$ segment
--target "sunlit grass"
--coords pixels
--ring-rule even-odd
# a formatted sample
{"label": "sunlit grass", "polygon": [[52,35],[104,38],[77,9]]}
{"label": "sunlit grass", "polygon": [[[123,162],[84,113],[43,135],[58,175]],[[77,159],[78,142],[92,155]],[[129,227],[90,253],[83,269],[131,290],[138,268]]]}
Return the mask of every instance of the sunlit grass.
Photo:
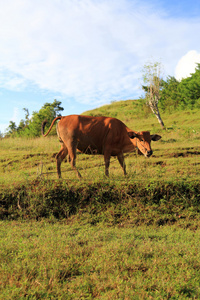
{"label": "sunlit grass", "polygon": [[[181,127],[177,130],[172,128],[165,131],[161,131],[158,126],[153,131],[157,132],[162,135],[162,139],[157,142],[152,142],[152,148],[154,152],[153,156],[148,159],[136,154],[136,152],[126,155],[125,160],[127,167],[128,177],[133,178],[140,181],[152,178],[156,179],[175,178],[199,178],[200,160],[200,154],[199,146],[200,136],[199,123],[195,124],[196,128],[188,131],[187,127]],[[9,184],[13,181],[31,180],[41,175],[45,178],[53,179],[57,179],[55,157],[58,152],[60,147],[57,137],[42,138],[33,139],[24,139],[20,138],[12,139],[4,139],[0,141],[0,151],[1,155],[0,164],[0,183]],[[104,161],[103,156],[99,155],[95,156],[91,156],[77,153],[77,166],[84,179],[95,180],[104,176]],[[117,178],[126,180],[116,158],[112,158],[110,166],[110,176]],[[63,162],[62,165],[63,178],[66,180],[71,179],[76,179],[76,174],[72,170],[69,162]]]}
{"label": "sunlit grass", "polygon": [[135,227],[107,227],[86,225],[58,223],[51,224],[42,220],[42,222],[1,222],[0,244],[1,250],[1,266],[0,270],[1,278],[0,299],[22,299],[27,297],[31,299],[146,299],[198,299],[200,295],[199,279],[200,261],[199,247],[200,249],[199,229],[194,231],[171,226],[159,227],[148,227],[143,226]]}
{"label": "sunlit grass", "polygon": [[[93,115],[104,115],[116,117],[125,122],[125,124],[134,130],[149,130],[153,133],[159,133],[163,138],[157,142],[152,142],[153,156],[147,159],[134,153],[127,154],[125,160],[127,166],[128,178],[141,181],[150,179],[189,178],[199,178],[200,161],[199,154],[200,130],[199,111],[196,110],[175,112],[170,114],[166,113],[161,113],[167,129],[163,131],[159,126],[156,118],[148,112],[146,108],[141,106],[141,103],[129,100],[116,102],[85,113]],[[12,138],[0,140],[0,152],[1,156],[0,161],[0,183],[5,184],[10,184],[13,182],[31,180],[39,176],[50,179],[57,179],[55,157],[58,152],[60,147],[57,137],[51,137],[43,137],[32,139],[18,138],[12,139]],[[104,160],[102,155],[93,156],[77,154],[77,167],[85,180],[97,180],[104,178]],[[110,166],[110,177],[115,179],[126,180],[116,158],[112,158]],[[69,162],[62,162],[62,175],[65,180],[76,180],[76,174],[71,169]]]}
{"label": "sunlit grass", "polygon": [[7,154],[18,153],[25,153],[23,154],[30,153],[42,153],[58,151],[59,149],[59,144],[57,136],[53,137],[51,136],[47,138],[46,139],[42,137],[40,138],[9,138],[1,139],[0,142],[0,150],[2,154],[2,156]]}

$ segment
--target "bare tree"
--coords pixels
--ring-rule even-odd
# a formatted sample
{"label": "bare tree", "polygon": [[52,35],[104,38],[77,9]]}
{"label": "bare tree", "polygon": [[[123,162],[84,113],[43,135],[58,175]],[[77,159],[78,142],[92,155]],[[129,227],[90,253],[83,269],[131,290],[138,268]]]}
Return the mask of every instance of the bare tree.
{"label": "bare tree", "polygon": [[160,115],[158,105],[160,98],[160,92],[162,85],[163,80],[161,76],[161,63],[159,62],[152,62],[145,65],[144,66],[143,73],[143,77],[144,85],[142,85],[143,90],[146,92],[145,99],[146,97],[146,103],[151,109],[153,113],[157,118],[163,130],[164,129],[165,129],[164,123]]}

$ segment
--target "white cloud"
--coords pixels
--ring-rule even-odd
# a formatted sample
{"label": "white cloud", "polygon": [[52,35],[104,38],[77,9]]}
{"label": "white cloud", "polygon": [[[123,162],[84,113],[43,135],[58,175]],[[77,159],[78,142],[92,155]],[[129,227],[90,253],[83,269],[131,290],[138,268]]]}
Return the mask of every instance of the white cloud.
{"label": "white cloud", "polygon": [[139,96],[141,92],[138,84],[142,66],[151,55],[163,60],[167,74],[173,75],[175,63],[182,54],[183,49],[187,49],[193,40],[191,35],[194,31],[196,41],[196,32],[200,32],[200,22],[194,19],[191,24],[185,21],[169,19],[147,2],[121,0],[117,1],[105,0],[64,0],[34,0],[8,0],[1,3],[0,20],[0,38],[1,42],[0,53],[0,86],[9,89],[23,89],[30,83],[44,89],[62,94],[81,103],[90,103],[94,100],[97,105],[102,104],[114,99],[121,99]]}
{"label": "white cloud", "polygon": [[190,76],[190,74],[195,72],[195,68],[197,67],[196,63],[200,63],[200,53],[194,50],[190,50],[192,51],[188,51],[186,55],[182,56],[177,65],[175,71],[175,76],[177,80],[181,80],[182,79]]}
{"label": "white cloud", "polygon": [[20,91],[21,89],[26,87],[26,81],[22,76],[11,71],[6,68],[0,68],[0,87],[2,87],[6,89],[16,91]]}

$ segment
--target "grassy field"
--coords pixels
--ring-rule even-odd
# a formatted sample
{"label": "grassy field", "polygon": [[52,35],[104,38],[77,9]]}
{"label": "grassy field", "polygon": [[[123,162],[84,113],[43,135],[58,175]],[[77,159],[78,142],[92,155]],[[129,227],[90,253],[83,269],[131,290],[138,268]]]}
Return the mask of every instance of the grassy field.
{"label": "grassy field", "polygon": [[[125,122],[127,126],[136,131],[145,130],[149,130],[153,133],[157,133],[163,136],[159,142],[152,142],[153,155],[150,159],[146,159],[142,156],[136,155],[136,152],[128,154],[125,160],[127,165],[128,176],[140,181],[152,179],[158,180],[163,179],[181,180],[200,179],[200,149],[199,145],[200,141],[200,123],[198,110],[190,111],[182,111],[169,114],[163,114],[163,119],[168,130],[162,131],[155,117],[148,113],[142,106],[135,101],[120,101],[108,106],[104,106],[96,110],[85,113],[92,115],[108,115],[116,117]],[[55,155],[59,152],[60,146],[57,137],[43,137],[34,139],[25,139],[21,138],[15,139],[4,139],[0,141],[0,151],[1,155],[0,164],[0,184],[5,185],[23,181],[32,180],[42,173],[44,178],[53,179],[57,179],[56,172]],[[85,180],[98,180],[104,178],[104,163],[103,156],[90,156],[82,154],[77,154],[77,165]],[[122,171],[117,160],[114,157],[111,161],[110,172],[111,179],[115,180],[124,180]],[[77,181],[75,174],[68,163],[62,163],[63,178],[68,181],[73,180]]]}
{"label": "grassy field", "polygon": [[0,299],[200,299],[200,281],[199,277],[200,265],[200,242],[199,238],[200,230],[183,229],[179,227],[169,226],[155,228],[144,226],[127,228],[123,227],[112,227],[84,225],[75,222],[69,223],[65,222],[52,224],[45,220],[41,222],[30,221],[26,222],[1,222],[1,229],[0,233],[1,241]]}
{"label": "grassy field", "polygon": [[57,180],[55,156],[59,149],[59,143],[56,137],[29,139],[0,139],[0,263],[0,299],[200,299],[200,283],[199,279],[200,265],[199,242],[200,226],[200,126],[199,110],[185,111],[161,114],[167,130],[162,131],[155,117],[149,114],[148,110],[141,102],[131,101],[119,101],[86,113],[92,115],[109,115],[120,119],[133,130],[146,130],[163,135],[159,142],[152,142],[153,156],[148,159],[131,152],[125,159],[128,174],[125,178],[118,162],[113,157],[110,167],[110,178],[104,178],[104,165],[102,156],[89,156],[82,154],[77,154],[77,166],[84,179],[78,180],[67,161],[62,166],[63,180]]}

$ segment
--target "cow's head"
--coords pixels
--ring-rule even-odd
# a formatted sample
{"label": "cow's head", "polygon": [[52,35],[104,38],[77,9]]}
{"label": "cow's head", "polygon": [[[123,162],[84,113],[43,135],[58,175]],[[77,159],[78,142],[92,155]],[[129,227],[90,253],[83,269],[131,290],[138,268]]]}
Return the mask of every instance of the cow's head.
{"label": "cow's head", "polygon": [[149,157],[151,156],[153,152],[151,148],[151,141],[157,141],[162,138],[161,137],[161,136],[156,134],[152,135],[149,134],[151,133],[147,131],[144,131],[140,132],[128,132],[128,134],[131,139],[135,139],[134,142],[134,146],[139,149],[139,150],[145,157]]}

